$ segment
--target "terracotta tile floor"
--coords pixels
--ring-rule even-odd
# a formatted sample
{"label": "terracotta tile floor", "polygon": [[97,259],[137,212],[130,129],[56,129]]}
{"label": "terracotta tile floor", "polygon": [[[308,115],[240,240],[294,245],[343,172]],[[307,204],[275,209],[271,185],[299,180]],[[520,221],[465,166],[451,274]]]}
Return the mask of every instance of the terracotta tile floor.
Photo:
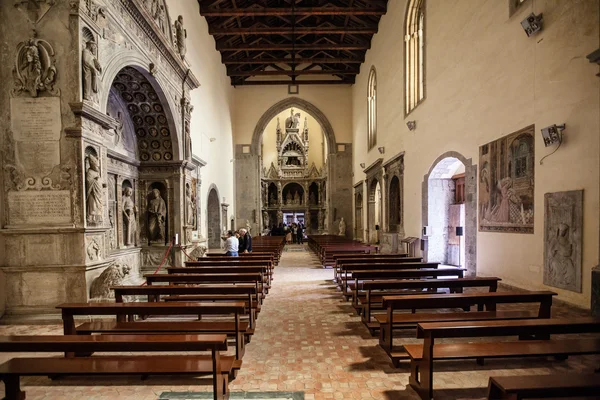
{"label": "terracotta tile floor", "polygon": [[[393,368],[384,352],[377,346],[377,339],[371,336],[331,282],[332,271],[320,268],[316,257],[308,252],[289,251],[284,253],[275,274],[275,280],[258,319],[256,333],[247,347],[240,374],[230,385],[231,391],[304,391],[307,399],[417,399],[416,394],[408,386],[408,367]],[[209,391],[206,380],[151,377],[144,382],[135,377],[85,378],[69,377],[53,382],[44,377],[23,379],[23,389],[27,391],[27,399],[61,400],[82,399],[106,400],[111,399],[156,399],[164,391]],[[567,362],[559,362],[545,359],[511,360],[486,360],[485,366],[477,366],[474,361],[460,361],[449,363],[438,363],[435,375],[436,398],[451,399],[484,399],[489,375],[512,375],[562,373],[569,371],[591,371],[600,364],[600,357],[571,357]],[[36,326],[0,326],[0,334],[61,334],[61,327],[57,325]],[[554,305],[554,315],[579,315],[582,311]],[[16,355],[0,354],[0,362]],[[416,342],[408,332],[406,342]],[[292,246],[289,250],[296,250],[300,246]]]}

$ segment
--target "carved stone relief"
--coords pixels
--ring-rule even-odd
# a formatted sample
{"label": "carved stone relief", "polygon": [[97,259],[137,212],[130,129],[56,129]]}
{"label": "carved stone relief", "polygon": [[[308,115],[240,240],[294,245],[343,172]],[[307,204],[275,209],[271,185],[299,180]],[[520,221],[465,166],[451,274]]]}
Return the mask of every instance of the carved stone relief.
{"label": "carved stone relief", "polygon": [[99,86],[98,82],[102,73],[102,67],[98,59],[97,44],[91,37],[86,43],[85,47],[82,54],[82,67],[83,89],[83,98],[88,101],[97,102],[97,95],[99,90]]}
{"label": "carved stone relief", "polygon": [[90,298],[95,299],[109,299],[114,298],[114,291],[110,290],[111,287],[116,286],[121,286],[126,276],[128,276],[131,269],[129,265],[119,262],[115,262],[105,269],[100,276],[97,277],[92,283],[90,293]]}
{"label": "carved stone relief", "polygon": [[179,53],[182,59],[186,58],[185,57],[186,51],[186,46],[187,32],[183,26],[183,16],[180,14],[174,24],[175,36],[175,42]]}
{"label": "carved stone relief", "polygon": [[162,197],[161,192],[158,188],[152,189],[147,208],[148,216],[148,230],[147,237],[149,243],[154,242],[164,244],[166,237],[167,207],[165,202]]}
{"label": "carved stone relief", "polygon": [[53,47],[47,41],[34,37],[30,39],[22,42],[17,47],[13,74],[15,87],[11,93],[12,96],[16,96],[26,93],[32,97],[37,97],[41,91],[54,95],[60,94],[53,89],[56,80],[57,70],[55,66],[54,51]]}
{"label": "carved stone relief", "polygon": [[583,190],[572,191],[551,193],[545,193],[545,228],[544,255],[544,284],[581,293],[582,255],[583,199]]}
{"label": "carved stone relief", "polygon": [[24,12],[32,23],[37,24],[55,4],[57,0],[14,0],[14,6],[18,9]]}
{"label": "carved stone relief", "polygon": [[131,246],[136,245],[137,221],[137,208],[134,201],[133,194],[133,189],[130,187],[124,187],[122,200],[121,202],[121,206],[123,214],[123,244],[126,246]]}

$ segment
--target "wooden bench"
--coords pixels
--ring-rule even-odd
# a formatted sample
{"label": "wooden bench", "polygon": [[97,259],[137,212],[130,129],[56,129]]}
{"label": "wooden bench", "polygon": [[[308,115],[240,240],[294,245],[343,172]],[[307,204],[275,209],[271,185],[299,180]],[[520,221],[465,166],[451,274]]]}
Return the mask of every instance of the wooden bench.
{"label": "wooden bench", "polygon": [[262,274],[258,273],[226,273],[212,274],[208,273],[196,274],[187,273],[185,274],[146,274],[144,277],[148,285],[153,285],[154,283],[183,284],[196,284],[219,283],[253,283],[256,287],[262,299],[266,294],[263,282]]}
{"label": "wooden bench", "polygon": [[[366,294],[357,296],[361,307],[361,319],[368,329],[372,332],[379,329],[380,322],[376,320],[372,323],[371,318],[371,312],[373,309],[380,310],[384,309],[383,304],[383,297],[393,295],[409,295],[413,294],[415,290],[426,290],[449,289],[450,292],[455,292],[462,293],[464,288],[469,287],[488,287],[490,292],[496,292],[498,283],[502,279],[495,277],[477,277],[473,278],[437,279],[412,280],[364,281],[362,287]],[[421,294],[434,294],[425,291]],[[404,293],[398,293],[399,290],[404,290]]]}
{"label": "wooden bench", "polygon": [[[175,330],[188,333],[224,333],[234,337],[235,343],[236,370],[241,367],[241,362],[245,349],[245,329],[248,329],[248,323],[241,323],[240,316],[245,310],[245,304],[241,302],[206,303],[196,302],[192,303],[180,302],[150,302],[146,303],[138,302],[130,303],[68,303],[57,306],[62,312],[64,335],[101,333],[106,334],[117,332],[122,333],[151,333],[156,332],[163,333]],[[139,315],[143,316],[152,315],[172,316],[177,315],[233,315],[233,320],[226,325],[217,326],[212,322],[206,321],[165,321],[149,323],[145,321],[135,322],[131,316]],[[116,316],[116,321],[99,321],[83,323],[77,327],[73,317],[82,315],[105,315]],[[125,321],[125,316],[129,316],[129,323]],[[66,354],[68,358],[75,354]]]}
{"label": "wooden bench", "polygon": [[270,275],[268,267],[264,265],[253,266],[241,265],[230,266],[232,265],[224,266],[206,266],[198,265],[182,267],[167,267],[167,274],[227,274],[250,273],[257,273],[261,274],[262,282],[267,293],[270,286]]}
{"label": "wooden bench", "polygon": [[[377,269],[376,266],[381,266],[385,268],[389,265],[393,265],[408,264],[412,263],[417,264],[423,264],[421,257],[404,257],[392,259],[391,258],[383,259],[360,258],[358,259],[354,258],[346,260],[345,259],[337,260],[334,269],[334,281],[339,282],[340,278],[345,271],[349,269]],[[430,264],[435,264],[436,269],[439,263],[430,263]],[[358,266],[368,266],[365,268],[361,268]]]}
{"label": "wooden bench", "polygon": [[[380,324],[380,331],[379,344],[387,352],[396,367],[401,360],[409,359],[404,346],[393,347],[394,329],[403,328],[411,328],[421,323],[444,321],[470,321],[544,318],[550,318],[551,312],[552,298],[557,293],[549,291],[540,291],[538,292],[503,292],[463,293],[430,295],[412,296],[383,296],[383,305],[386,309],[386,314],[374,316]],[[512,303],[539,303],[540,305],[537,313],[522,310],[516,311],[497,311],[497,304],[509,304]],[[468,310],[461,312],[396,314],[396,310],[437,309],[451,309],[453,308]],[[477,311],[468,311],[472,305],[477,305]]]}
{"label": "wooden bench", "polygon": [[146,296],[148,302],[158,301],[163,295],[162,299],[166,301],[224,301],[222,300],[244,301],[248,316],[249,326],[246,332],[249,336],[254,333],[256,318],[261,306],[256,287],[253,285],[242,284],[238,285],[200,285],[188,286],[174,285],[132,286],[119,286],[110,288],[115,294],[115,300],[118,304],[124,302],[123,296]]}
{"label": "wooden bench", "polygon": [[[486,358],[529,357],[552,356],[562,359],[571,355],[600,354],[600,338],[586,338],[550,340],[550,335],[561,334],[600,333],[600,319],[591,317],[583,318],[541,319],[495,321],[418,323],[417,337],[425,339],[423,344],[405,345],[405,348],[411,359],[411,374],[409,383],[422,399],[433,399],[433,372],[434,360],[476,359],[480,363]],[[437,339],[477,337],[496,337],[498,336],[534,337],[541,340],[525,340],[505,342],[445,343],[434,345]]]}
{"label": "wooden bench", "polygon": [[146,352],[167,351],[171,352],[210,351],[210,356],[197,355],[141,356],[112,356],[65,358],[47,357],[25,358],[14,358],[0,365],[0,379],[5,382],[6,400],[25,400],[25,392],[20,389],[20,376],[97,375],[127,375],[138,374],[144,377],[151,375],[190,375],[194,376],[212,374],[213,399],[220,400],[228,398],[228,377],[232,375],[233,357],[221,356],[219,352],[227,350],[227,335],[106,335],[84,336],[80,335],[46,336],[34,336],[0,336],[0,352],[55,352],[66,353],[81,352],[85,353],[102,352]]}
{"label": "wooden bench", "polygon": [[274,262],[272,258],[262,257],[229,257],[225,258],[221,257],[214,257],[210,258],[201,258],[197,261],[185,261],[185,267],[226,267],[243,266],[266,267],[266,270],[269,274],[269,278],[272,279]]}
{"label": "wooden bench", "polygon": [[600,374],[565,374],[513,376],[494,377],[490,377],[488,387],[488,400],[518,400],[532,398],[554,398],[597,397],[600,393]]}
{"label": "wooden bench", "polygon": [[362,288],[361,281],[389,279],[395,280],[402,279],[420,279],[427,278],[454,277],[463,278],[466,270],[461,268],[454,268],[435,269],[425,268],[406,269],[400,268],[392,269],[362,270],[355,270],[349,271],[350,277],[355,283],[346,283],[348,288],[344,296],[351,296],[353,304],[358,304],[357,299],[359,292]]}

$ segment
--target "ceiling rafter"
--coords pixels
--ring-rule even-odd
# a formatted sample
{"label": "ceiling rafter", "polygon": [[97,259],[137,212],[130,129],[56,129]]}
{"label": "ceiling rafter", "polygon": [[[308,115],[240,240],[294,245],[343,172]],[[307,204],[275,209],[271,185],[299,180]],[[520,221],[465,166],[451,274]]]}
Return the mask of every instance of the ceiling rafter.
{"label": "ceiling rafter", "polygon": [[295,82],[299,84],[353,84],[371,44],[372,36],[377,33],[380,19],[386,13],[388,0],[199,0],[201,14],[206,18],[210,34],[214,37],[217,50],[221,52],[222,61],[226,66],[232,85],[286,85]]}

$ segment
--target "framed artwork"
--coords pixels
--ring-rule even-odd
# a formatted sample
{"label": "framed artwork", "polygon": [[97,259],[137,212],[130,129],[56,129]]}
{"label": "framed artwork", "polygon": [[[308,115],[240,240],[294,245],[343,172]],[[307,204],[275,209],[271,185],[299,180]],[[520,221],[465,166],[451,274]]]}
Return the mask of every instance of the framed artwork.
{"label": "framed artwork", "polygon": [[479,156],[479,195],[478,199],[479,217],[479,232],[503,232],[532,234],[534,230],[534,184],[535,142],[534,138],[535,126],[531,125],[480,147]]}

